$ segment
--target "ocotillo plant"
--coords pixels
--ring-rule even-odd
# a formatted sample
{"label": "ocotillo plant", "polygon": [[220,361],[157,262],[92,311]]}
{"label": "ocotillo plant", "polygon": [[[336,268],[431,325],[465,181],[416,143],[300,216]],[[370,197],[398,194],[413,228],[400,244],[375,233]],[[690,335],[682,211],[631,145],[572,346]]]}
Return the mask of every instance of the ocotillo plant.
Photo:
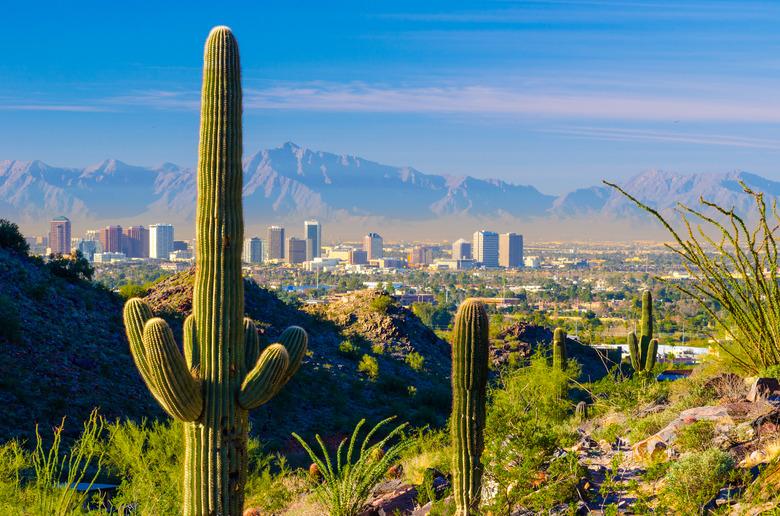
{"label": "ocotillo plant", "polygon": [[184,461],[183,514],[188,515],[237,515],[242,513],[247,466],[247,447],[248,411],[270,400],[298,369],[307,347],[307,335],[301,328],[291,327],[283,332],[278,343],[270,345],[261,354],[257,330],[251,319],[245,318],[241,256],[243,235],[242,184],[242,99],[238,45],[232,33],[227,27],[216,27],[211,31],[205,45],[197,187],[197,257],[192,314],[184,321],[183,342],[184,357],[177,347],[171,330],[163,319],[153,317],[150,308],[140,299],[129,299],[124,310],[124,320],[132,354],[138,369],[152,394],[170,415],[184,422]]}
{"label": "ocotillo plant", "polygon": [[489,320],[484,306],[480,301],[470,299],[463,302],[457,311],[452,338],[452,383],[453,405],[451,419],[451,431],[453,450],[453,487],[457,516],[467,516],[477,513],[480,501],[482,472],[481,457],[484,445],[485,408],[489,350]]}
{"label": "ocotillo plant", "polygon": [[568,357],[567,358],[566,339],[566,332],[561,328],[556,328],[554,332],[553,341],[553,366],[563,371],[566,369]]}
{"label": "ocotillo plant", "polygon": [[653,328],[652,293],[647,289],[643,294],[642,303],[642,313],[641,326],[642,332],[639,339],[634,332],[630,332],[628,336],[628,346],[632,365],[635,370],[641,373],[647,373],[655,366],[658,345],[658,341],[652,337]]}

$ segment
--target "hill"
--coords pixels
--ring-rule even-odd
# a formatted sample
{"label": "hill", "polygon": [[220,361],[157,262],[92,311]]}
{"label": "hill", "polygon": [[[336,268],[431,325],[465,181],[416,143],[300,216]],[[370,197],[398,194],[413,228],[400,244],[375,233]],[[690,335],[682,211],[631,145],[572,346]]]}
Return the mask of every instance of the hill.
{"label": "hill", "polygon": [[[309,333],[309,354],[296,375],[276,398],[251,414],[253,432],[274,446],[292,445],[289,433],[340,435],[363,417],[374,420],[394,415],[417,424],[443,425],[449,413],[450,399],[449,374],[450,368],[448,344],[440,340],[410,310],[393,305],[381,313],[372,307],[371,301],[382,294],[368,291],[355,294],[349,303],[338,302],[301,309],[284,303],[273,294],[250,280],[245,280],[245,311],[263,330],[266,338],[270,343],[289,325],[300,325]],[[190,312],[195,271],[191,270],[170,277],[156,285],[145,297],[155,311],[167,319],[179,339],[184,317]],[[357,370],[363,355],[372,356],[378,366],[378,375],[375,379]],[[423,358],[422,367],[416,370],[404,360],[413,350]],[[352,347],[339,349],[344,341],[349,341]],[[344,318],[344,309],[347,305],[350,315]]]}
{"label": "hill", "polygon": [[65,279],[55,275],[39,260],[0,249],[0,385],[0,404],[3,414],[0,420],[0,442],[15,437],[30,438],[37,422],[45,430],[59,423],[64,415],[70,420],[65,430],[76,432],[95,405],[109,418],[124,417],[136,419],[161,415],[135,370],[122,329],[121,315],[122,301],[118,296],[87,281]]}

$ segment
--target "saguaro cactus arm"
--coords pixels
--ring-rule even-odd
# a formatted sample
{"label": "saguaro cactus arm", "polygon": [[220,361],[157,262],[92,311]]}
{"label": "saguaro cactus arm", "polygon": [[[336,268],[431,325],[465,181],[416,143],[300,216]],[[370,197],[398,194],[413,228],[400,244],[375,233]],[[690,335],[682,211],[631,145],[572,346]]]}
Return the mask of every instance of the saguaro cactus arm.
{"label": "saguaro cactus arm", "polygon": [[271,399],[278,390],[285,375],[290,362],[288,354],[284,346],[276,343],[265,349],[254,367],[245,378],[241,386],[238,401],[242,408],[250,410],[259,406]]}
{"label": "saguaro cactus arm", "polygon": [[200,357],[196,339],[196,327],[194,315],[190,314],[184,321],[183,330],[183,351],[186,364],[195,376],[200,365]]}
{"label": "saguaro cactus arm", "polygon": [[256,325],[251,318],[245,317],[243,321],[244,331],[245,367],[247,371],[251,370],[257,362],[260,354],[260,343]]}
{"label": "saguaro cactus arm", "polygon": [[567,365],[568,356],[567,358],[566,339],[566,332],[561,328],[556,328],[553,337],[553,363],[555,367],[561,370],[566,370]]}
{"label": "saguaro cactus arm", "polygon": [[640,354],[637,336],[634,332],[630,332],[627,339],[629,352],[632,366],[637,372],[641,369],[640,360]]}
{"label": "saguaro cactus arm", "polygon": [[177,347],[171,330],[167,323],[161,318],[152,318],[145,323],[143,334],[143,342],[149,373],[148,384],[153,395],[165,410],[173,417],[183,421],[194,421],[200,416],[203,406],[203,399],[200,387],[200,382],[193,377],[185,362],[184,358]]}
{"label": "saguaro cactus arm", "polygon": [[289,364],[286,372],[282,380],[279,385],[280,389],[290,380],[298,370],[307,350],[308,342],[308,336],[305,330],[297,326],[291,326],[284,331],[279,338],[279,343],[283,345],[287,352],[289,357]]}

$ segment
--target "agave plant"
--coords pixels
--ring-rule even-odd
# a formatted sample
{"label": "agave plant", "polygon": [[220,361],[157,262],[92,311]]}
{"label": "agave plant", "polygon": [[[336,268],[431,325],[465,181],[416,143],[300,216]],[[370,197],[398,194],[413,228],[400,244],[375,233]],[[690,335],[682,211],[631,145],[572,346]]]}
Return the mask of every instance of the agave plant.
{"label": "agave plant", "polygon": [[413,443],[404,437],[403,432],[408,423],[399,424],[383,438],[371,444],[372,440],[380,429],[396,417],[391,417],[379,422],[366,434],[359,449],[359,453],[355,456],[357,442],[360,431],[367,420],[362,419],[356,426],[348,443],[346,438],[341,441],[336,452],[334,462],[319,434],[315,438],[321,450],[321,457],[316,453],[309,444],[296,433],[291,434],[308,453],[321,478],[320,483],[314,492],[316,498],[331,516],[354,516],[360,513],[365,506],[369,495],[396,459]]}

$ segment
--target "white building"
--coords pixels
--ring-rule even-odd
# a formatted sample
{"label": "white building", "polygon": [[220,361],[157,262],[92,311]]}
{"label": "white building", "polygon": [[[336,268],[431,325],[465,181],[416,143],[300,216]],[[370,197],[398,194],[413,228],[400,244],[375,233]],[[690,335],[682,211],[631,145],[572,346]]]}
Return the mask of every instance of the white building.
{"label": "white building", "polygon": [[118,263],[127,261],[126,254],[119,252],[105,252],[101,253],[95,253],[93,256],[93,262],[102,264],[113,263]]}
{"label": "white building", "polygon": [[169,224],[154,224],[149,226],[149,254],[150,258],[161,259],[168,260],[171,252],[173,252],[174,232],[174,226]]}
{"label": "white building", "polygon": [[473,248],[472,246],[473,259],[484,267],[499,267],[499,234],[491,231],[482,230],[474,233],[473,238]]}
{"label": "white building", "polygon": [[263,241],[257,237],[244,239],[242,258],[243,263],[256,264],[263,262]]}

